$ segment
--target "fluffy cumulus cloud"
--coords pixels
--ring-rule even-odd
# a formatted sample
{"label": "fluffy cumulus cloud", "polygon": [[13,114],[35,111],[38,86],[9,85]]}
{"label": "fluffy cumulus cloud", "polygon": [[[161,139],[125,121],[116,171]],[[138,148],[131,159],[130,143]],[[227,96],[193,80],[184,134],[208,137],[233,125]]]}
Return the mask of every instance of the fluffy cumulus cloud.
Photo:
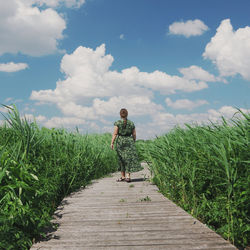
{"label": "fluffy cumulus cloud", "polygon": [[155,112],[158,111],[163,110],[162,106],[154,103],[149,97],[137,95],[132,95],[134,96],[123,96],[111,97],[108,101],[104,101],[100,99],[95,99],[93,103],[93,108],[95,109],[95,113],[99,115],[110,116],[108,115],[117,116],[118,111],[117,113],[118,109],[113,107],[125,107],[129,110],[129,114],[134,116],[151,115]]}
{"label": "fluffy cumulus cloud", "polygon": [[30,98],[41,103],[55,103],[64,115],[73,115],[79,118],[97,119],[103,116],[116,115],[118,111],[114,111],[116,107],[127,106],[130,110],[130,114],[135,115],[143,115],[147,113],[153,113],[157,110],[161,110],[163,106],[153,103],[154,91],[158,91],[164,94],[172,94],[178,91],[189,92],[197,91],[208,87],[204,80],[189,79],[178,76],[172,76],[160,71],[155,71],[150,73],[146,72],[141,72],[137,67],[133,67],[125,69],[120,72],[109,70],[112,64],[114,59],[111,55],[105,53],[105,45],[103,44],[94,50],[93,49],[80,46],[71,54],[67,54],[62,58],[61,65],[61,70],[65,75],[65,79],[57,82],[57,86],[54,90],[50,89],[37,91],[33,91]]}
{"label": "fluffy cumulus cloud", "polygon": [[203,54],[204,58],[210,59],[218,68],[221,76],[233,76],[239,73],[245,80],[250,80],[250,27],[248,26],[238,29],[234,31],[230,21],[230,19],[224,19],[221,23],[217,30],[215,35],[207,45]]}
{"label": "fluffy cumulus cloud", "polygon": [[[212,122],[217,123],[222,121],[221,116],[227,119],[231,119],[233,116],[238,117],[242,117],[241,113],[240,113],[234,108],[230,106],[223,106],[217,110],[215,109],[210,109],[206,112],[202,113],[180,114],[175,115],[170,113],[164,112],[156,112],[153,116],[152,114],[152,119],[149,123],[145,124],[139,124],[138,129],[138,136],[142,138],[152,138],[156,136],[156,135],[160,135],[165,133],[172,129],[174,126],[178,126],[183,127],[187,124],[198,124],[200,125],[205,124],[209,124]],[[250,112],[250,109],[239,109],[245,113]],[[146,132],[146,134],[142,134],[141,131]]]}
{"label": "fluffy cumulus cloud", "polygon": [[170,98],[166,98],[166,102],[167,106],[171,107],[175,109],[184,109],[191,110],[195,108],[204,105],[209,103],[205,100],[199,100],[193,101],[186,99],[182,99],[176,100],[174,103]]}
{"label": "fluffy cumulus cloud", "polygon": [[[209,124],[212,122],[217,123],[222,121],[221,116],[227,119],[231,119],[233,116],[238,117],[242,117],[241,113],[237,110],[231,106],[223,106],[218,109],[210,109],[206,112],[201,113],[181,114],[174,115],[163,110],[162,109],[156,110],[152,113],[147,114],[146,122],[140,122],[136,123],[137,133],[139,139],[146,139],[153,138],[162,134],[166,133],[176,126],[185,127],[185,124]],[[86,134],[86,131],[103,133],[104,132],[113,132],[113,122],[108,120],[98,118],[99,122],[89,120],[88,117],[86,119],[73,116],[53,117],[49,119],[43,116],[39,116],[35,117],[30,114],[24,116],[30,120],[36,120],[40,124],[49,128],[58,127],[73,129],[76,127],[80,127],[80,131]],[[241,111],[245,113],[250,112],[250,109],[241,109]],[[130,110],[129,108],[129,114],[131,114]]]}
{"label": "fluffy cumulus cloud", "polygon": [[28,69],[28,65],[25,63],[18,63],[11,62],[7,63],[4,63],[0,64],[0,71],[5,72],[15,72],[26,69],[27,67]]}
{"label": "fluffy cumulus cloud", "polygon": [[49,7],[55,8],[59,6],[64,5],[69,8],[80,8],[85,2],[85,0],[29,0],[36,4],[40,6],[41,6],[45,5]]}
{"label": "fluffy cumulus cloud", "polygon": [[200,67],[195,65],[192,65],[192,66],[185,68],[180,68],[179,71],[183,74],[184,78],[191,80],[198,80],[210,82],[214,82],[221,79],[219,79],[210,73],[206,71]]}
{"label": "fluffy cumulus cloud", "polygon": [[206,31],[208,30],[208,26],[204,24],[201,20],[197,19],[193,20],[189,20],[185,22],[176,22],[172,23],[169,27],[169,33],[171,34],[178,35],[182,35],[186,37],[197,36],[201,35]]}
{"label": "fluffy cumulus cloud", "polygon": [[50,119],[49,119],[45,122],[43,121],[45,126],[49,128],[56,127],[60,127],[67,128],[69,127],[82,125],[86,123],[85,120],[74,117],[54,117]]}
{"label": "fluffy cumulus cloud", "polygon": [[[139,138],[151,137],[161,132],[165,132],[177,124],[183,124],[190,121],[205,121],[206,119],[217,120],[221,112],[231,114],[232,110],[226,107],[221,110],[212,110],[204,114],[180,115],[174,115],[166,112],[165,107],[155,101],[155,92],[164,97],[167,95],[186,92],[187,93],[201,90],[208,87],[207,82],[217,81],[217,78],[208,72],[197,66],[193,66],[180,69],[181,76],[171,75],[161,71],[147,72],[142,72],[135,66],[121,70],[120,72],[110,69],[114,60],[111,54],[106,54],[105,44],[103,44],[95,49],[80,46],[71,54],[65,54],[61,61],[61,70],[64,75],[64,79],[58,81],[55,89],[48,89],[37,91],[32,91],[30,98],[38,104],[54,104],[62,114],[62,118],[58,116],[47,119],[41,118],[42,124],[48,127],[68,127],[73,128],[77,126],[81,127],[85,131],[112,132],[113,121],[118,118],[120,108],[126,107],[129,111],[129,116],[145,122],[137,123],[138,133]],[[191,101],[186,99],[174,101],[167,97],[166,104],[174,108],[185,108],[190,110],[196,107],[207,104],[204,100]]]}
{"label": "fluffy cumulus cloud", "polygon": [[0,55],[7,53],[20,53],[33,56],[39,56],[53,53],[58,51],[58,41],[63,38],[63,31],[66,27],[66,23],[62,16],[54,10],[50,8],[44,8],[40,10],[38,7],[33,5],[35,1],[23,0],[10,0],[6,1],[0,1],[0,31],[1,35],[0,44]]}

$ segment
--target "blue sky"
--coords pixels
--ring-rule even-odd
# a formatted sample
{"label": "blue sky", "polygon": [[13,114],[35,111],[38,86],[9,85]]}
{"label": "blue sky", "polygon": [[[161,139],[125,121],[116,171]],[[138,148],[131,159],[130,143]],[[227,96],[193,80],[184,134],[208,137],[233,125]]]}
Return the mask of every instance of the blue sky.
{"label": "blue sky", "polygon": [[[124,107],[128,108],[129,116],[136,124],[138,138],[149,138],[165,133],[178,124],[182,126],[185,123],[205,123],[209,121],[218,121],[222,115],[230,119],[235,112],[235,107],[240,108],[245,112],[249,111],[250,79],[250,2],[246,0],[211,0],[207,1],[191,0],[160,0],[154,1],[142,0],[10,0],[0,2],[0,102],[7,105],[16,104],[22,114],[31,119],[35,119],[39,125],[49,127],[61,127],[72,129],[79,127],[82,133],[109,132],[113,131],[113,122],[119,118],[119,110]],[[6,110],[1,107],[0,110],[3,114]]]}

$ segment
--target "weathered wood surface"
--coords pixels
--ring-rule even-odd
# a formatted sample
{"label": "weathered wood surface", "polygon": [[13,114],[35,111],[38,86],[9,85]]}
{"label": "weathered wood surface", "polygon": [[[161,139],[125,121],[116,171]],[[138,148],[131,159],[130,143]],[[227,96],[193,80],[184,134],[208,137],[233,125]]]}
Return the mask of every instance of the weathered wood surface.
{"label": "weathered wood surface", "polygon": [[[65,198],[55,213],[55,222],[59,224],[57,231],[51,233],[48,240],[34,244],[31,249],[112,249],[178,249],[236,249],[235,247],[173,203],[158,192],[158,188],[143,177],[149,178],[150,173],[145,165],[144,170],[133,174],[131,183],[121,182],[116,182],[120,173],[113,174],[112,177],[108,177],[95,181],[90,185],[85,188]],[[145,197],[149,197],[150,201],[146,201]]]}

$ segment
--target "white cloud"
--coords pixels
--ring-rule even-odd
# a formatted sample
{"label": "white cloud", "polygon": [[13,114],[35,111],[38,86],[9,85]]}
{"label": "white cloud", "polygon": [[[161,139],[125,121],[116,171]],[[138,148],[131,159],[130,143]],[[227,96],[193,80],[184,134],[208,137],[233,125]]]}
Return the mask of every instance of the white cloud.
{"label": "white cloud", "polygon": [[77,104],[73,102],[63,103],[59,103],[58,106],[64,115],[68,116],[73,115],[78,118],[90,120],[95,120],[102,121],[103,117],[108,117],[112,116],[115,117],[119,114],[120,108],[125,107],[129,110],[129,115],[133,116],[137,116],[150,115],[157,111],[163,110],[163,107],[151,101],[149,97],[136,95],[130,96],[115,96],[110,98],[106,101],[100,98],[96,98],[91,101],[89,106],[85,106]]}
{"label": "white cloud", "polygon": [[7,113],[8,111],[8,109],[4,107],[0,107],[0,113]]}
{"label": "white cloud", "polygon": [[36,123],[40,123],[46,121],[46,117],[41,115],[37,115],[39,116],[35,117],[35,120],[38,122]]}
{"label": "white cloud", "polygon": [[133,96],[123,96],[111,97],[108,101],[104,101],[100,99],[94,99],[93,104],[93,110],[94,108],[96,114],[98,115],[109,116],[117,116],[117,114],[119,114],[120,107],[126,107],[129,111],[129,115],[133,116],[137,116],[150,115],[157,111],[163,110],[162,106],[151,101],[149,97],[143,96],[135,95]]}
{"label": "white cloud", "polygon": [[209,82],[213,82],[221,80],[221,79],[216,77],[212,74],[211,74],[200,67],[195,65],[192,65],[192,66],[185,68],[180,68],[179,71],[183,74],[184,78],[188,79],[189,80],[199,80]]}
{"label": "white cloud", "polygon": [[80,8],[85,2],[85,0],[32,0],[33,3],[38,5],[41,6],[45,5],[49,7],[55,8],[61,5],[65,5],[68,8]]}
{"label": "white cloud", "polygon": [[193,36],[197,36],[201,35],[206,31],[208,30],[208,26],[205,25],[201,20],[197,19],[193,20],[189,20],[185,22],[175,22],[169,26],[169,32],[170,34],[179,35],[183,35],[188,38],[188,37]]}
{"label": "white cloud", "polygon": [[[52,90],[51,89],[36,91],[32,91],[31,99],[44,103],[56,103],[60,110],[66,115],[74,115],[78,117],[87,117],[90,119],[96,119],[102,115],[107,115],[112,113],[112,107],[116,107],[125,104],[133,109],[136,104],[139,111],[140,104],[145,110],[153,108],[160,109],[160,106],[152,103],[153,91],[161,91],[162,94],[167,94],[176,93],[176,91],[192,92],[207,88],[207,84],[203,81],[190,80],[177,76],[172,76],[160,71],[155,71],[151,73],[145,72],[140,72],[137,67],[133,67],[125,69],[120,72],[112,71],[109,69],[114,59],[111,55],[105,55],[105,45],[103,44],[94,50],[80,46],[70,55],[66,54],[62,59],[61,64],[61,70],[65,75],[66,80],[61,80],[57,82],[56,89]],[[108,112],[103,110],[110,110]]]}
{"label": "white cloud", "polygon": [[[219,110],[210,109],[206,112],[202,113],[180,114],[174,115],[170,113],[164,112],[155,112],[155,114],[151,116],[152,121],[146,124],[138,124],[137,129],[138,138],[151,138],[168,132],[177,125],[183,127],[187,124],[200,124],[198,125],[206,124],[210,124],[210,122],[215,122],[213,123],[222,122],[221,118],[222,116],[227,119],[231,119],[237,111],[236,109],[230,106],[222,106]],[[250,109],[239,109],[245,113],[250,112]],[[242,117],[241,113],[237,113],[236,117]]]}
{"label": "white cloud", "polygon": [[217,30],[215,35],[207,45],[203,54],[203,57],[211,60],[218,68],[220,72],[221,76],[233,76],[239,74],[247,80],[250,80],[250,27],[240,28],[238,30],[234,31],[230,21],[230,19],[224,19],[221,23]]}
{"label": "white cloud", "polygon": [[[91,132],[97,133],[101,133],[112,132],[113,127],[111,123],[108,125],[110,125],[109,128],[111,130],[105,130],[103,126],[101,128],[96,122],[92,121],[87,121],[84,119],[77,118],[75,117],[66,116],[62,117],[53,117],[39,123],[38,124],[42,125],[48,128],[63,128],[71,130],[75,130],[76,126],[80,132],[83,133],[93,133]],[[37,123],[38,121],[36,117]]]}
{"label": "white cloud", "polygon": [[[156,113],[164,112],[162,105],[154,103],[154,91],[159,91],[162,95],[176,93],[177,91],[192,92],[207,88],[207,83],[203,81],[176,76],[172,76],[160,71],[155,71],[151,73],[145,72],[141,72],[137,67],[133,67],[125,69],[120,72],[109,70],[112,64],[114,59],[111,55],[106,55],[105,50],[105,44],[93,49],[80,46],[71,54],[67,54],[62,58],[61,65],[61,70],[65,75],[65,80],[58,81],[55,90],[50,89],[37,91],[33,91],[30,98],[37,101],[41,104],[48,103],[54,103],[59,109],[65,117],[60,118],[56,117],[44,122],[45,126],[54,127],[60,125],[69,126],[78,123],[83,122],[85,126],[89,126],[103,131],[103,127],[107,127],[107,123],[106,118],[115,117],[117,118],[120,108],[124,107],[129,110],[129,116],[135,117],[142,116],[150,117]],[[104,125],[98,126],[96,122]]]}
{"label": "white cloud", "polygon": [[[209,109],[208,112],[209,116],[211,120],[220,118],[222,116],[228,119],[232,118],[235,114],[239,117],[241,115],[236,108],[235,108],[231,106],[222,106],[219,110]],[[247,113],[250,112],[250,109],[248,109],[240,108],[240,109],[243,113]]]}
{"label": "white cloud", "polygon": [[9,97],[5,99],[3,104],[9,103],[8,106],[10,103],[11,101],[12,105],[14,102],[15,104],[23,102],[23,99],[15,99],[11,97]]}
{"label": "white cloud", "polygon": [[177,92],[175,91],[191,92],[198,91],[208,87],[208,85],[203,81],[201,81],[189,80],[182,77],[176,76],[172,76],[165,73],[157,70],[151,73],[143,72],[139,72],[139,71],[136,67],[132,67],[132,68],[124,70],[123,71],[124,75],[133,73],[134,75],[134,81],[138,81],[138,83],[147,88],[157,91],[161,91],[162,94],[173,94]]}
{"label": "white cloud", "polygon": [[0,64],[0,71],[5,72],[15,72],[26,69],[27,67],[28,69],[28,65],[25,63],[20,63],[8,62],[10,63],[6,63]]}
{"label": "white cloud", "polygon": [[[197,66],[193,66],[179,70],[184,76],[172,76],[160,71],[155,71],[151,73],[145,72],[141,72],[137,67],[133,67],[125,69],[120,72],[109,70],[112,64],[114,59],[111,55],[106,55],[104,44],[93,50],[93,49],[80,46],[71,54],[64,55],[61,62],[61,71],[65,74],[65,79],[58,81],[55,89],[50,89],[37,91],[33,91],[30,97],[33,100],[46,104],[54,104],[62,113],[62,117],[54,117],[45,120],[42,116],[41,121],[44,126],[51,127],[66,127],[73,128],[81,125],[84,131],[89,130],[102,132],[111,131],[113,126],[111,120],[119,119],[119,110],[124,107],[128,109],[130,118],[139,117],[147,122],[136,124],[139,138],[151,137],[160,133],[166,132],[177,124],[182,124],[195,121],[200,123],[208,120],[217,121],[222,114],[231,115],[233,108],[225,106],[218,110],[211,109],[207,112],[203,113],[184,114],[174,115],[166,112],[162,105],[155,103],[154,98],[155,91],[158,91],[160,95],[172,94],[178,92],[191,92],[200,90],[207,87],[206,81],[216,81],[216,77]],[[186,108],[191,109],[208,103],[204,100],[199,100],[193,101],[184,99],[173,102],[170,98],[166,98],[167,105],[176,108]]]}
{"label": "white cloud", "polygon": [[[206,112],[202,113],[180,114],[175,115],[158,108],[153,113],[153,106],[151,112],[147,113],[147,117],[146,122],[136,123],[137,135],[138,139],[143,139],[152,138],[158,135],[166,133],[177,125],[183,127],[187,124],[210,124],[210,122],[222,122],[221,118],[222,116],[227,119],[231,119],[234,115],[237,117],[242,117],[240,113],[236,109],[231,106],[223,106],[217,110],[215,109],[210,109]],[[69,116],[47,118],[41,115],[35,117],[31,114],[26,114],[21,117],[25,117],[30,121],[36,120],[39,125],[45,126],[49,128],[59,128],[61,127],[69,129],[73,129],[77,126],[84,134],[86,131],[102,133],[107,132],[113,133],[113,121],[109,121],[100,119],[99,117],[97,121],[92,121],[87,118],[86,119],[68,115]],[[132,103],[128,109],[129,113],[129,117],[136,115],[137,117],[139,111],[134,112],[135,108],[131,109]],[[113,107],[110,109],[115,111],[117,116],[119,112],[118,107],[116,108]],[[245,113],[250,112],[250,109],[241,109],[241,111]],[[111,111],[105,107],[104,107],[104,113]],[[105,125],[98,126],[97,122],[104,124]],[[145,106],[145,110],[147,110],[149,106]],[[144,110],[144,115],[146,112]]]}
{"label": "white cloud", "polygon": [[49,128],[56,127],[54,128],[61,127],[67,128],[71,127],[85,124],[86,123],[85,120],[74,117],[52,117],[52,118],[48,120],[43,124],[47,127]]}
{"label": "white cloud", "polygon": [[184,109],[191,110],[195,108],[204,105],[209,103],[205,100],[199,100],[193,101],[186,99],[182,99],[176,100],[174,103],[170,98],[166,98],[166,102],[167,106],[171,107],[175,109]]}
{"label": "white cloud", "polygon": [[7,1],[0,1],[0,31],[1,35],[0,44],[0,55],[7,53],[20,53],[33,56],[39,56],[53,53],[58,51],[58,41],[63,38],[62,32],[66,27],[66,23],[62,16],[54,10],[50,8],[40,10],[38,7],[32,6],[32,1],[22,0],[24,1],[16,0],[9,0]]}
{"label": "white cloud", "polygon": [[118,37],[122,40],[126,39],[125,38],[124,34],[122,34]]}

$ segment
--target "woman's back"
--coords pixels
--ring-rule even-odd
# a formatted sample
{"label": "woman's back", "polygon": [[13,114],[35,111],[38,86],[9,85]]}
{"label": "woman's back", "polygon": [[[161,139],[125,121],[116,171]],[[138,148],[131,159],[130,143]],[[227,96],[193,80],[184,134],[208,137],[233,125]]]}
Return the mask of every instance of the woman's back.
{"label": "woman's back", "polygon": [[114,123],[115,124],[113,125],[118,127],[118,135],[125,136],[131,136],[133,132],[133,131],[135,128],[135,126],[133,122],[127,119],[126,123],[125,125],[123,120],[119,120]]}

